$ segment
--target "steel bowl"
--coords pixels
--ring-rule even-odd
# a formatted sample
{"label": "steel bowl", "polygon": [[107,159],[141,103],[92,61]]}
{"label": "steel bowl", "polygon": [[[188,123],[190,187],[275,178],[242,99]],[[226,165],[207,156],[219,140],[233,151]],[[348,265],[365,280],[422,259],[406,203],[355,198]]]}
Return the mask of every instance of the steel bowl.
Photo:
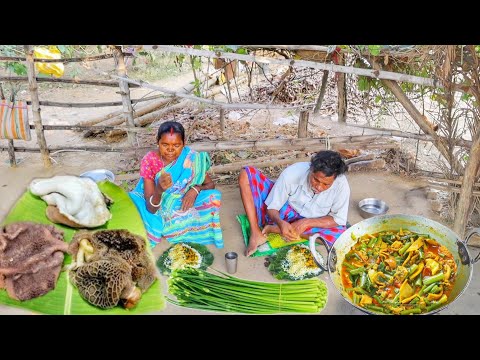
{"label": "steel bowl", "polygon": [[95,169],[97,170],[93,170],[85,172],[81,174],[80,173],[80,177],[86,177],[91,179],[95,181],[96,182],[107,180],[111,181],[109,182],[114,182],[115,178],[115,176],[110,170],[102,169]]}
{"label": "steel bowl", "polygon": [[363,218],[370,218],[379,215],[383,215],[387,213],[389,209],[388,205],[383,201],[379,199],[375,198],[367,198],[360,201],[358,205],[360,213]]}

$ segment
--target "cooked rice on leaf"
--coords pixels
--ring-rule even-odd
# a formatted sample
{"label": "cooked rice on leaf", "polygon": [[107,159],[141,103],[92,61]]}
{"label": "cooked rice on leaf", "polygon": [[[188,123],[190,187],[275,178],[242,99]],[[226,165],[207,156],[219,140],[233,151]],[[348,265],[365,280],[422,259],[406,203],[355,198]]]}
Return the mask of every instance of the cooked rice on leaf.
{"label": "cooked rice on leaf", "polygon": [[321,274],[323,271],[315,262],[310,250],[305,244],[297,244],[290,246],[281,248],[270,258],[272,259],[268,268],[268,269],[276,279],[299,280],[315,277]]}
{"label": "cooked rice on leaf", "polygon": [[213,255],[206,246],[200,244],[190,243],[179,243],[173,245],[164,252],[157,261],[157,265],[160,271],[163,275],[167,275],[171,274],[171,271],[177,269],[184,269],[188,267],[199,269],[205,269],[213,263],[214,257]]}

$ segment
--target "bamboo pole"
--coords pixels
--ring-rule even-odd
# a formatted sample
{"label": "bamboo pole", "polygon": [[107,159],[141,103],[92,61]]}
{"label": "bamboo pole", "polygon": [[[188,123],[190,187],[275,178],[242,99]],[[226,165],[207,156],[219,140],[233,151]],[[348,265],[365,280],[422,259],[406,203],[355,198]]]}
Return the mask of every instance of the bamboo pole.
{"label": "bamboo pole", "polygon": [[480,132],[477,132],[470,152],[468,161],[463,178],[458,206],[455,212],[455,217],[453,230],[462,238],[463,238],[470,213],[472,201],[473,188],[475,181],[476,174],[480,167]]}
{"label": "bamboo pole", "polygon": [[[84,57],[76,58],[72,58],[50,59],[34,58],[34,62],[47,63],[55,63],[84,62],[96,61],[99,60],[113,58],[113,54],[103,54],[101,55],[96,55]],[[20,57],[0,56],[0,61],[26,61],[26,58]],[[132,54],[128,53],[124,53],[124,56],[132,56]]]}
{"label": "bamboo pole", "polygon": [[[43,125],[43,130],[54,131],[64,130],[83,131],[106,131],[121,130],[125,130],[129,129],[129,131],[137,132],[146,132],[150,129],[142,128],[136,128],[132,129],[125,126],[88,126],[66,125]],[[30,129],[35,129],[35,126],[30,124]]]}
{"label": "bamboo pole", "polygon": [[427,86],[436,87],[443,87],[434,79],[421,77],[405,74],[386,71],[351,67],[332,64],[320,63],[312,61],[285,59],[269,58],[265,57],[223,52],[218,52],[173,46],[159,45],[157,49],[165,51],[190,55],[204,56],[216,58],[223,58],[262,63],[266,63],[284,65],[290,65],[294,67],[307,67],[322,70],[328,70],[334,72],[347,73],[366,76],[378,79],[383,79],[406,82]]}
{"label": "bamboo pole", "polygon": [[298,126],[298,130],[297,132],[298,138],[306,138],[308,134],[308,124],[309,112],[307,111],[301,111],[300,114]]}
{"label": "bamboo pole", "polygon": [[[198,151],[233,150],[290,150],[315,151],[325,149],[327,138],[292,138],[290,139],[272,139],[260,140],[220,141],[198,142],[190,144],[189,147]],[[399,145],[393,144],[374,144],[375,141],[381,139],[381,136],[340,136],[338,137],[329,137],[332,147],[345,148],[356,148],[355,147],[367,149],[384,148],[394,148]],[[119,147],[115,148],[108,146],[53,146],[48,148],[52,151],[64,149],[69,150],[102,151],[116,151],[121,152],[126,151],[130,151],[138,149],[155,150],[155,147]],[[39,152],[37,148],[15,147],[15,151]],[[0,145],[0,150],[6,150],[6,147]]]}
{"label": "bamboo pole", "polygon": [[[405,132],[399,130],[373,127],[369,126],[352,124],[353,123],[343,124],[343,125],[349,127],[353,127],[371,130],[377,132],[394,137],[398,137],[414,139],[430,142],[434,141],[430,135]],[[470,140],[460,139],[454,139],[455,145],[466,148],[470,148],[472,143]],[[447,139],[443,137],[439,136],[440,139],[447,141]]]}
{"label": "bamboo pole", "polygon": [[319,111],[321,107],[324,97],[326,90],[326,86],[328,82],[328,78],[329,72],[328,70],[324,70],[323,73],[321,86],[320,93],[315,106],[314,110],[314,114],[317,114]]}
{"label": "bamboo pole", "polygon": [[[222,173],[226,173],[234,171],[238,171],[242,169],[245,165],[253,165],[258,168],[262,168],[267,167],[288,165],[297,162],[308,162],[312,159],[309,157],[296,158],[295,156],[284,159],[275,159],[273,156],[271,159],[265,160],[261,162],[245,161],[240,161],[232,163],[212,166],[209,170],[213,175]],[[122,174],[116,177],[119,181],[134,180],[139,178],[138,170],[135,174]]]}
{"label": "bamboo pole", "polygon": [[[43,106],[61,107],[72,108],[70,107],[80,108],[103,107],[115,106],[119,106],[123,104],[121,101],[104,102],[92,103],[70,103],[50,101],[40,101],[39,104]],[[148,101],[153,100],[160,98],[164,98],[164,95],[157,95],[138,99],[132,99],[131,102],[136,103]],[[31,105],[31,101],[27,101],[27,105]]]}
{"label": "bamboo pole", "polygon": [[[463,189],[460,188],[449,186],[444,185],[428,184],[428,187],[434,189],[440,190],[448,192],[461,193],[461,190]],[[473,196],[480,196],[480,191],[472,191],[471,194]],[[456,234],[460,235],[459,233]]]}
{"label": "bamboo pole", "polygon": [[44,135],[41,118],[40,111],[38,92],[33,57],[33,49],[32,45],[24,45],[26,56],[26,64],[28,77],[29,89],[32,105],[33,119],[35,126],[35,130],[37,138],[37,142],[39,146],[44,166],[48,168],[52,166],[52,163],[49,156],[49,152]]}
{"label": "bamboo pole", "polygon": [[[36,77],[36,82],[44,82],[65,83],[87,85],[103,86],[110,87],[117,87],[119,83],[115,81],[95,80],[86,80],[66,78],[50,78]],[[0,81],[19,82],[26,82],[29,80],[28,77],[16,76],[0,76]],[[136,84],[132,84],[131,87],[140,87]]]}
{"label": "bamboo pole", "polygon": [[[441,183],[447,183],[451,184],[460,185],[463,183],[463,177],[459,177],[460,180],[456,180],[448,179],[438,177],[426,176],[419,176],[418,179],[433,181]],[[474,183],[474,187],[480,187],[480,183],[479,182],[475,182],[477,183]]]}
{"label": "bamboo pole", "polygon": [[[135,127],[133,109],[132,104],[130,99],[130,95],[129,84],[121,79],[119,82],[120,92],[122,100],[123,106],[123,110],[125,122],[129,127],[133,128]],[[127,72],[126,69],[123,53],[120,46],[112,46],[112,49],[115,61],[117,73],[120,77],[125,77]],[[136,138],[136,133],[127,131],[128,141],[133,146],[137,143]]]}

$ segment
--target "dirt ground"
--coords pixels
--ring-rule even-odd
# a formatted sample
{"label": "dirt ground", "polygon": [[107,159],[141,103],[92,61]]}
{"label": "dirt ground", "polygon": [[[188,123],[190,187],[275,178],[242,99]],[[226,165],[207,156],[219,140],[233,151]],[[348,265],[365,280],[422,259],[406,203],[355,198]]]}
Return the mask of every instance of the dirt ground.
{"label": "dirt ground", "polygon": [[[18,167],[12,169],[8,164],[8,154],[0,151],[0,224],[33,178],[65,174],[77,175],[88,170],[106,168],[117,174],[125,171],[131,164],[131,159],[121,153],[70,151],[51,152],[53,166],[49,169],[43,169],[40,153],[16,153]],[[433,212],[422,188],[424,184],[411,178],[392,174],[385,171],[374,172],[348,173],[348,179],[352,190],[351,195],[348,220],[352,224],[362,220],[357,208],[358,201],[367,197],[381,197],[390,207],[389,214],[412,214],[419,215],[442,222],[437,213]],[[221,221],[225,244],[224,249],[210,248],[215,257],[213,267],[225,271],[224,254],[229,251],[239,252],[238,277],[264,281],[275,281],[265,267],[263,258],[247,258],[243,255],[244,247],[241,230],[235,216],[244,212],[237,185],[221,185],[217,187],[222,191]],[[107,88],[67,86],[62,88],[56,87],[45,87],[40,94],[40,100],[87,102],[109,101],[118,100],[117,88]],[[266,133],[286,134],[296,130],[296,124],[280,126],[272,124],[280,119],[290,117],[290,113],[283,111],[265,111],[261,110],[235,120],[228,120],[231,126],[248,121],[249,125],[245,136],[250,137]],[[97,108],[64,108],[42,107],[43,124],[74,124],[79,121],[106,114],[119,109],[119,107]],[[463,295],[445,310],[441,314],[480,314],[480,265],[475,264],[473,280]],[[310,137],[326,132],[331,135],[356,135],[374,133],[368,131],[339,124],[330,116],[310,116]],[[105,140],[101,138],[84,139],[81,133],[70,131],[45,131],[48,145],[105,145]],[[345,302],[325,273],[320,276],[325,280],[329,289],[329,298],[326,308],[320,313],[325,315],[342,314],[363,314]],[[191,80],[191,72],[185,72],[173,78],[152,83],[173,89],[179,89]],[[166,310],[158,314],[210,314],[205,312],[180,308],[167,304]],[[23,314],[30,313],[23,310],[0,305],[0,314]],[[434,160],[423,144],[420,150],[421,162],[430,163]],[[131,97],[138,98],[149,93],[147,89],[133,89]],[[169,243],[163,243],[154,248],[154,253],[157,257],[168,247]],[[32,141],[28,143],[20,141],[14,142],[19,146],[35,146],[35,132],[32,131]],[[161,277],[164,293],[167,294],[165,277]],[[6,140],[0,140],[0,145],[6,145]],[[405,145],[412,149],[412,142]],[[474,255],[479,250],[472,250]]]}

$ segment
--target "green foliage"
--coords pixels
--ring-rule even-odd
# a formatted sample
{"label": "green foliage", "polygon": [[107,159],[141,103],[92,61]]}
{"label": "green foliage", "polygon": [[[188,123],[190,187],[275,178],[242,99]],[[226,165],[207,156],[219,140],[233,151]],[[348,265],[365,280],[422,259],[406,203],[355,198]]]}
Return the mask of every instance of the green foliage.
{"label": "green foliage", "polygon": [[359,90],[362,91],[368,91],[370,88],[370,83],[368,78],[364,76],[359,76],[358,79],[357,85]]}
{"label": "green foliage", "polygon": [[374,56],[378,56],[382,47],[381,45],[368,45],[368,49],[370,53]]}

